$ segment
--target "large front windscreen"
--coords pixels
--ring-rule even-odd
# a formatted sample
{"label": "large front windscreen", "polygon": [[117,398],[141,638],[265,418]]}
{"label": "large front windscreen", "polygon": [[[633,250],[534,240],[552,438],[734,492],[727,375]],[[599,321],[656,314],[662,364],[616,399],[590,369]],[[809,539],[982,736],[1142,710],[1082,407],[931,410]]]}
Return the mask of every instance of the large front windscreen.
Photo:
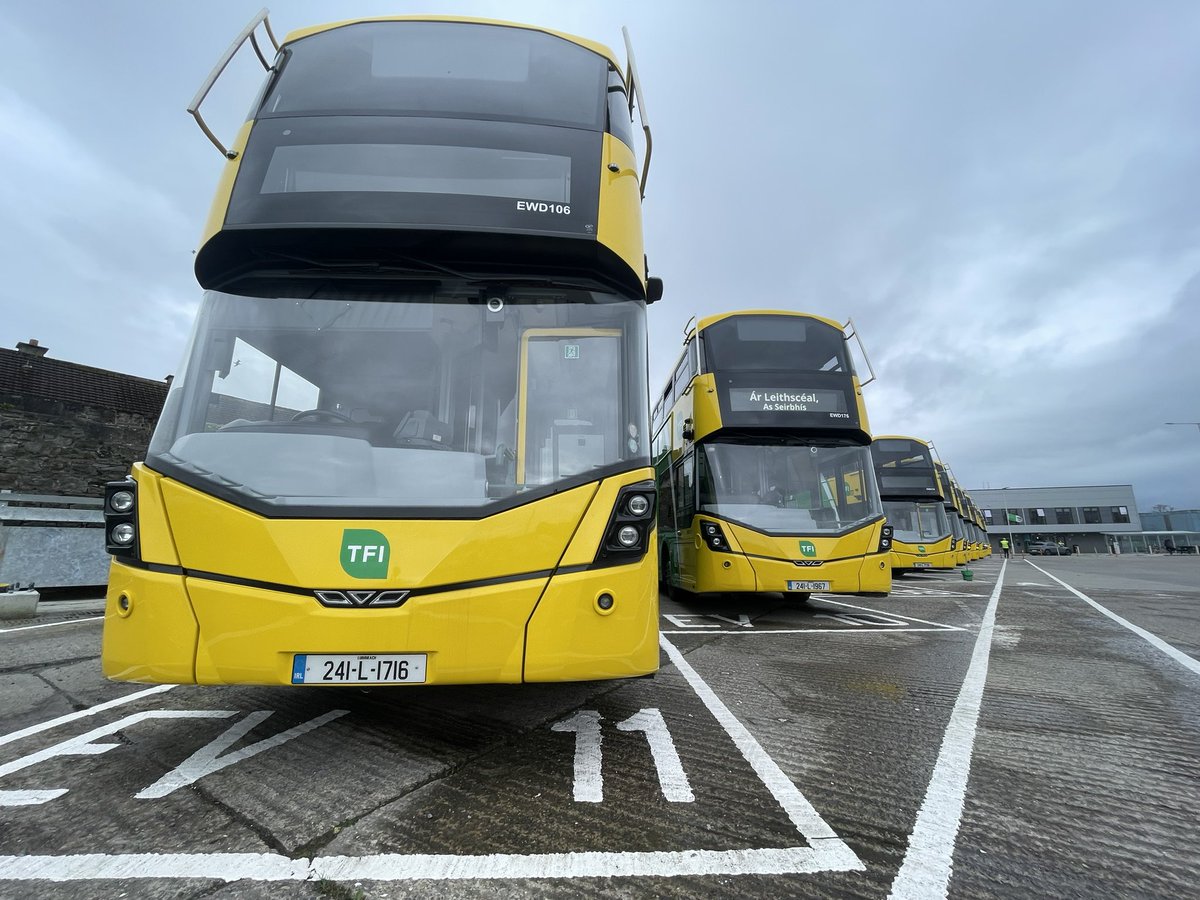
{"label": "large front windscreen", "polygon": [[951,528],[944,509],[940,502],[924,503],[909,501],[885,501],[883,504],[888,524],[893,527],[895,540],[909,543],[932,542],[951,535]]}
{"label": "large front windscreen", "polygon": [[758,371],[820,372],[854,373],[846,347],[844,332],[820,320],[804,317],[766,314],[728,317],[706,327],[701,335],[704,349],[706,370],[747,372]]}
{"label": "large front windscreen", "polygon": [[867,446],[813,447],[714,442],[705,444],[699,458],[699,510],[772,534],[831,534],[844,532],[880,516],[882,511]]}
{"label": "large front windscreen", "polygon": [[648,463],[645,304],[584,290],[514,288],[490,297],[476,288],[448,289],[443,286],[410,294],[264,299],[210,292],[205,296],[182,375],[174,383],[150,448],[148,463],[197,487],[266,513],[313,508],[349,514],[435,507],[467,515],[482,508],[506,506]]}
{"label": "large front windscreen", "polygon": [[450,22],[393,21],[355,23],[310,35],[289,44],[280,73],[257,113],[260,117],[314,114],[386,115],[494,119],[603,130],[606,121],[609,61],[601,55],[568,40],[536,30],[497,25]]}

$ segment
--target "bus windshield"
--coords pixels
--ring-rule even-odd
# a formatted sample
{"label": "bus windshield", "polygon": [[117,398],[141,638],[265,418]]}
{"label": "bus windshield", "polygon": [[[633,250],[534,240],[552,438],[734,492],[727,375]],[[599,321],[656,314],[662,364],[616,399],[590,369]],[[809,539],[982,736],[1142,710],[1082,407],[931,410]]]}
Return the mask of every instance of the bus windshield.
{"label": "bus windshield", "polygon": [[707,371],[745,372],[756,371],[822,372],[854,373],[847,350],[843,332],[822,321],[792,316],[772,315],[751,316],[732,316],[709,325],[701,332]]}
{"label": "bus windshield", "polygon": [[257,113],[260,117],[308,115],[402,115],[520,121],[604,131],[606,119],[609,62],[599,54],[557,36],[530,29],[461,22],[357,22],[310,35],[288,45],[281,71]]}
{"label": "bus windshield", "polygon": [[485,508],[518,503],[648,463],[645,304],[598,291],[549,288],[511,288],[493,296],[474,287],[425,284],[408,293],[345,292],[316,299],[247,297],[214,292],[205,294],[182,374],[174,381],[146,461],[151,467],[239,504],[269,514],[387,514],[414,508],[458,508],[460,515],[483,515]]}
{"label": "bus windshield", "polygon": [[878,495],[868,447],[854,445],[831,447],[749,444],[714,441],[703,445],[699,469],[699,510],[736,521],[762,532],[780,534],[831,534],[846,531],[882,515],[883,508]]}
{"label": "bus windshield", "polygon": [[943,506],[940,502],[920,503],[912,501],[889,501],[885,500],[883,504],[888,524],[894,528],[894,539],[908,543],[931,542],[951,535],[951,528]]}

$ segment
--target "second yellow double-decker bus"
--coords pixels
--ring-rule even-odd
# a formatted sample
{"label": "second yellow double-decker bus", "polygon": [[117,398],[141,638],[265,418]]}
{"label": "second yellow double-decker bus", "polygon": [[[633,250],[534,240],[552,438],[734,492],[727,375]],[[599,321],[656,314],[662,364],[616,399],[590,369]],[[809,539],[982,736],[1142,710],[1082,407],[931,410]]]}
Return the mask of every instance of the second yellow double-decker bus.
{"label": "second yellow double-decker bus", "polygon": [[[105,510],[112,565],[102,651],[103,670],[110,678],[164,683],[419,684],[580,680],[645,675],[658,667],[655,495],[649,450],[646,309],[661,287],[645,272],[640,207],[646,172],[635,165],[631,121],[636,73],[599,44],[544,29],[480,20],[413,17],[342,22],[295,31],[281,43],[251,117],[232,144],[194,271],[205,292],[193,334],[145,459],[128,480],[108,485]],[[238,45],[268,23],[261,17],[248,27],[193,103],[193,112]]]}
{"label": "second yellow double-decker bus", "polygon": [[948,562],[955,566],[965,565],[968,561],[968,536],[964,519],[961,514],[955,482],[945,464],[935,460],[935,471],[943,493],[943,506],[951,531],[952,538]]}
{"label": "second yellow double-decker bus", "polygon": [[867,414],[842,325],[811,314],[776,310],[752,310],[704,317],[688,337],[681,357],[652,412],[653,448],[659,492],[660,577],[667,590],[689,592],[783,592],[804,598],[813,593],[887,594],[891,586],[891,528],[886,524],[871,462]]}
{"label": "second yellow double-decker bus", "polygon": [[872,455],[876,476],[888,523],[893,529],[891,565],[894,572],[938,568],[951,568],[955,565],[951,547],[952,531],[943,503],[943,489],[938,478],[931,446],[917,438],[902,436],[877,436],[872,443]]}

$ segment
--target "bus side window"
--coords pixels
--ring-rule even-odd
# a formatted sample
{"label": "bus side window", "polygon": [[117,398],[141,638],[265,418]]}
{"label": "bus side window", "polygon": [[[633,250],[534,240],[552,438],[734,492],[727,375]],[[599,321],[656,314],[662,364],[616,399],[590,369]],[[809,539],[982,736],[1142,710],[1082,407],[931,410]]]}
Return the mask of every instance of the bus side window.
{"label": "bus side window", "polygon": [[691,377],[688,373],[689,363],[689,357],[685,354],[681,360],[675,372],[673,380],[675,387],[675,395],[676,399],[682,395],[690,383]]}
{"label": "bus side window", "polygon": [[657,480],[658,494],[658,527],[664,531],[674,531],[676,527],[674,501],[671,480],[671,469],[666,467]]}
{"label": "bus side window", "polygon": [[673,469],[675,497],[678,513],[678,524],[682,527],[688,527],[696,511],[694,481],[694,453],[688,453]]}

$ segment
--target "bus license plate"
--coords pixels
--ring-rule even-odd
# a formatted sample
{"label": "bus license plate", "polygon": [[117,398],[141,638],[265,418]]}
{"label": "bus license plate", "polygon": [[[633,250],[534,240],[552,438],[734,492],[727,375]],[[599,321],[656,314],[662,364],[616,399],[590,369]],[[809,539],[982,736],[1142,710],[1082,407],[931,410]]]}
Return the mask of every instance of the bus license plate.
{"label": "bus license plate", "polygon": [[932,563],[928,562],[914,562],[913,567],[916,568],[930,568]]}
{"label": "bus license plate", "polygon": [[424,683],[426,679],[426,654],[408,654],[404,655],[386,654],[368,655],[336,654],[332,655],[296,654],[293,661],[292,684],[367,684]]}
{"label": "bus license plate", "polygon": [[830,591],[830,582],[826,581],[787,581],[787,589],[790,591],[802,591],[806,592],[821,591]]}

